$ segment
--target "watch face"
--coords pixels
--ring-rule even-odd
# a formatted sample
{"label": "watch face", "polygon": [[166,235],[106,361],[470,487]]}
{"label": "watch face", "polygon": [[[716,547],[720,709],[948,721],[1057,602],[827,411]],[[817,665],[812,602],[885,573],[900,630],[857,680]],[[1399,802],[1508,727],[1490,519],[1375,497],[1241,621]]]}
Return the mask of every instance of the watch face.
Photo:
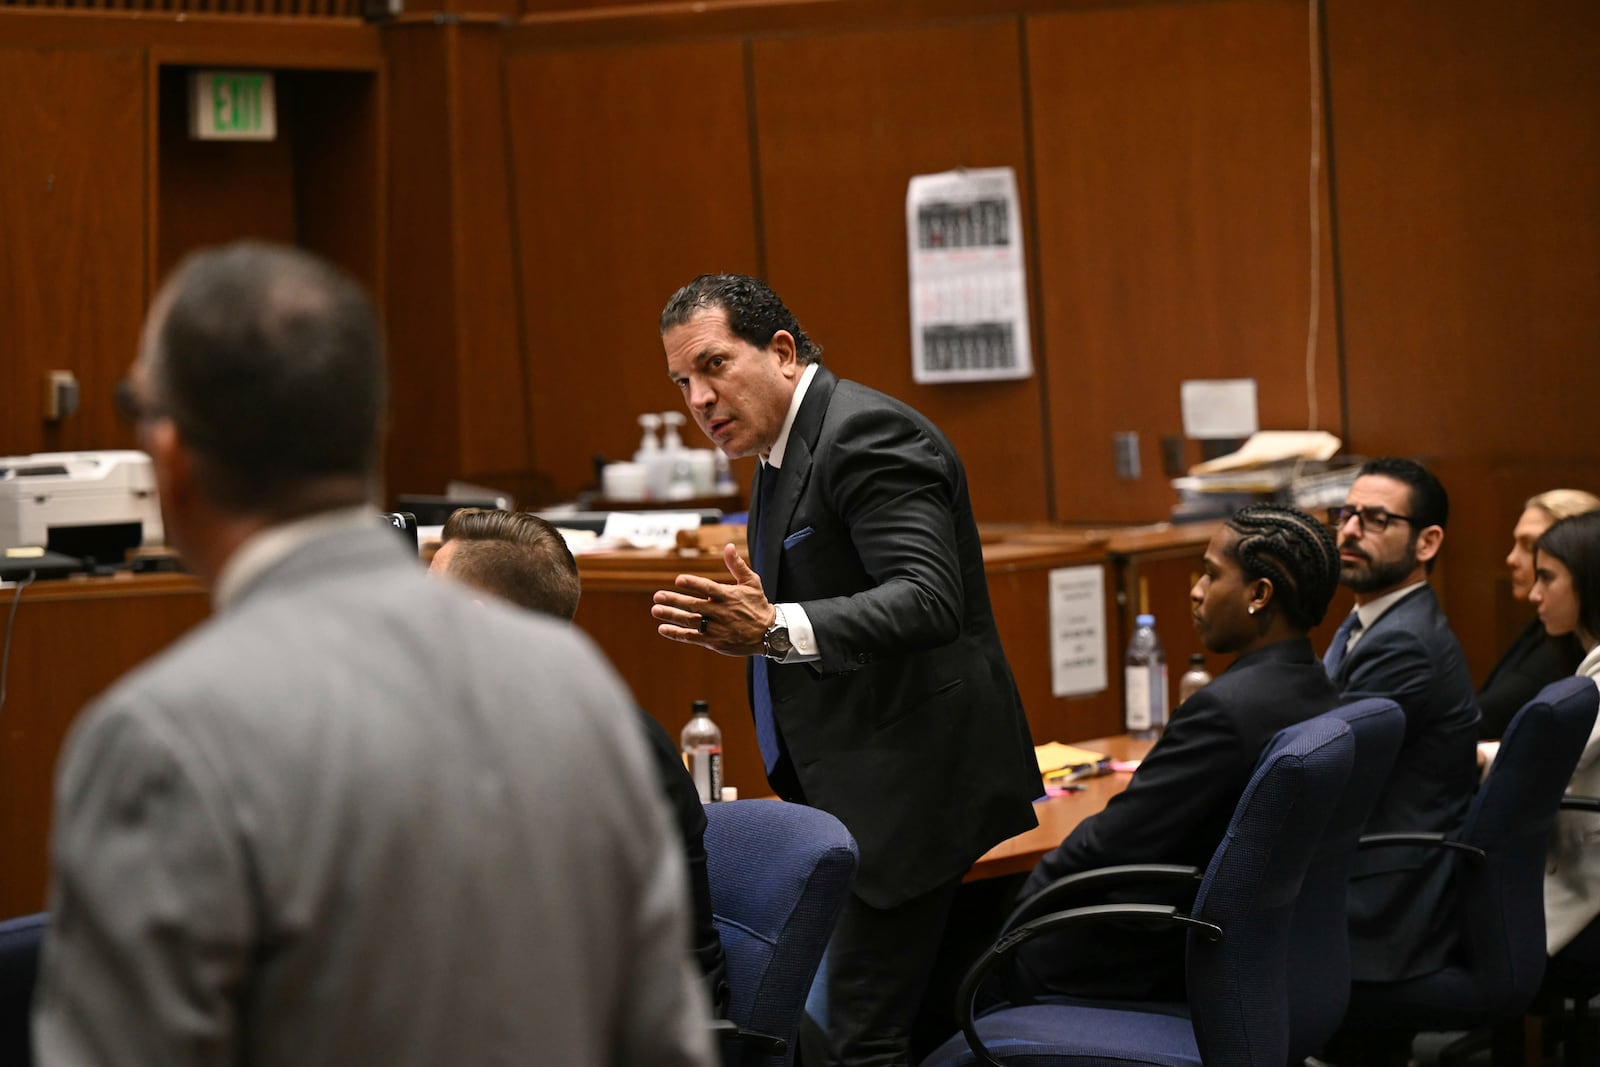
{"label": "watch face", "polygon": [[781,655],[787,653],[792,647],[789,633],[786,627],[776,627],[766,635],[766,645],[770,651]]}

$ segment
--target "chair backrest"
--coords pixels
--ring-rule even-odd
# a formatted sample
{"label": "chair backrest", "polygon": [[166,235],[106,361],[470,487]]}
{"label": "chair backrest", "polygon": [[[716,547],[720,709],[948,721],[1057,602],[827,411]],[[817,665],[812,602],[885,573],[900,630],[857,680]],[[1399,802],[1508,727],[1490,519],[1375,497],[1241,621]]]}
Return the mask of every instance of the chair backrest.
{"label": "chair backrest", "polygon": [[1546,963],[1542,880],[1548,848],[1560,802],[1593,727],[1600,702],[1600,692],[1589,678],[1579,676],[1560,680],[1546,687],[1511,720],[1487,779],[1475,795],[1458,838],[1485,851],[1484,861],[1458,856],[1454,858],[1456,897],[1468,975],[1479,1010],[1507,1016],[1522,1012],[1537,992]]}
{"label": "chair backrest", "polygon": [[1390,699],[1368,698],[1326,713],[1350,726],[1355,744],[1354,765],[1338,804],[1330,818],[1320,846],[1309,865],[1295,909],[1289,933],[1288,1009],[1290,1016],[1290,1058],[1296,1064],[1315,1053],[1342,1021],[1350,995],[1350,941],[1348,933],[1348,885],[1358,842],[1404,741],[1406,720],[1399,706]]}
{"label": "chair backrest", "polygon": [[797,1030],[809,989],[854,876],[858,855],[853,837],[835,817],[811,807],[775,801],[751,800],[709,804],[704,838],[714,917],[726,955],[730,1020],[740,1027],[786,1040],[786,1053],[772,1056],[749,1048],[734,1063],[770,1065],[792,1064]]}
{"label": "chair backrest", "polygon": [[39,953],[47,923],[47,915],[37,914],[0,922],[0,1064],[24,1067],[31,1063],[30,1018],[32,997],[37,975]]}
{"label": "chair backrest", "polygon": [[[1296,1020],[1289,1008],[1288,951],[1289,937],[1304,879],[1319,851],[1323,836],[1343,797],[1355,761],[1356,741],[1350,724],[1326,714],[1281,731],[1266,750],[1238,804],[1228,830],[1211,861],[1194,903],[1194,917],[1222,926],[1226,934],[1216,943],[1191,933],[1187,956],[1187,978],[1194,1031],[1203,1062],[1268,1067],[1282,1067],[1299,1038],[1290,1032]],[[1343,914],[1335,921],[1343,931]]]}

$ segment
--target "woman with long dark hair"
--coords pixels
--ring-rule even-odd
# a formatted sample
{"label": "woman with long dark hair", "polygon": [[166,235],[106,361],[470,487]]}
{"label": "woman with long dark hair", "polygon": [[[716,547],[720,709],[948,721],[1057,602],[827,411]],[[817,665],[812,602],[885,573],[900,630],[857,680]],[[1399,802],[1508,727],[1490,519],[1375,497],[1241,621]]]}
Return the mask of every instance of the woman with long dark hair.
{"label": "woman with long dark hair", "polygon": [[[1576,673],[1600,681],[1600,511],[1559,520],[1538,539],[1534,557],[1534,582],[1529,596],[1547,633],[1553,637],[1574,634],[1584,653]],[[1569,944],[1600,912],[1600,818],[1585,812],[1561,812],[1552,839],[1545,880],[1547,948],[1552,955]],[[1574,773],[1568,792],[1580,795],[1600,795],[1600,724],[1598,720]]]}

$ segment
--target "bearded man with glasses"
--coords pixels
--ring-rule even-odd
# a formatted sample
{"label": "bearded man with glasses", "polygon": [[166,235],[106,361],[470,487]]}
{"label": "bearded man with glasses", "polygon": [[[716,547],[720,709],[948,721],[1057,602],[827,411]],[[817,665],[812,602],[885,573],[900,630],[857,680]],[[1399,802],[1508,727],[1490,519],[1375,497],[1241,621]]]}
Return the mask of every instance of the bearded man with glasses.
{"label": "bearded man with glasses", "polygon": [[[1355,607],[1339,629],[1323,658],[1327,672],[1347,702],[1368,696],[1396,700],[1407,717],[1406,740],[1365,832],[1456,831],[1465,814],[1476,782],[1475,753],[1478,713],[1463,653],[1427,580],[1442,546],[1448,514],[1448,495],[1436,477],[1412,459],[1381,457],[1362,466],[1343,506],[1329,512],[1340,553],[1341,583],[1354,591]],[[1350,890],[1353,977],[1360,981],[1399,981],[1445,967],[1453,944],[1447,854],[1441,850],[1381,847],[1357,854]]]}

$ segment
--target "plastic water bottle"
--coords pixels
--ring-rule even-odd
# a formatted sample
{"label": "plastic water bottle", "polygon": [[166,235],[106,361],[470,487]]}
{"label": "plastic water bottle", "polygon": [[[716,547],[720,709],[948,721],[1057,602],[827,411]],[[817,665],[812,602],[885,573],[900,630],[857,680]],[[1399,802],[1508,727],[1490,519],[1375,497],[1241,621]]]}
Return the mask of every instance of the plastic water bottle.
{"label": "plastic water bottle", "polygon": [[739,488],[733,477],[729,461],[725,453],[720,449],[716,449],[713,456],[714,468],[714,494],[722,496],[729,496],[737,494]]}
{"label": "plastic water bottle", "polygon": [[1180,679],[1178,704],[1184,703],[1197,692],[1212,681],[1212,675],[1206,670],[1204,654],[1195,653],[1190,656],[1189,668]]}
{"label": "plastic water bottle", "polygon": [[720,730],[708,714],[708,703],[702,700],[693,702],[691,718],[682,730],[680,737],[681,750],[685,765],[694,781],[702,804],[720,800],[722,796],[722,736]]}
{"label": "plastic water bottle", "polygon": [[1136,617],[1136,628],[1125,659],[1125,721],[1127,732],[1137,738],[1147,739],[1157,737],[1166,725],[1168,710],[1168,688],[1164,652],[1155,628],[1154,615],[1142,614]]}

